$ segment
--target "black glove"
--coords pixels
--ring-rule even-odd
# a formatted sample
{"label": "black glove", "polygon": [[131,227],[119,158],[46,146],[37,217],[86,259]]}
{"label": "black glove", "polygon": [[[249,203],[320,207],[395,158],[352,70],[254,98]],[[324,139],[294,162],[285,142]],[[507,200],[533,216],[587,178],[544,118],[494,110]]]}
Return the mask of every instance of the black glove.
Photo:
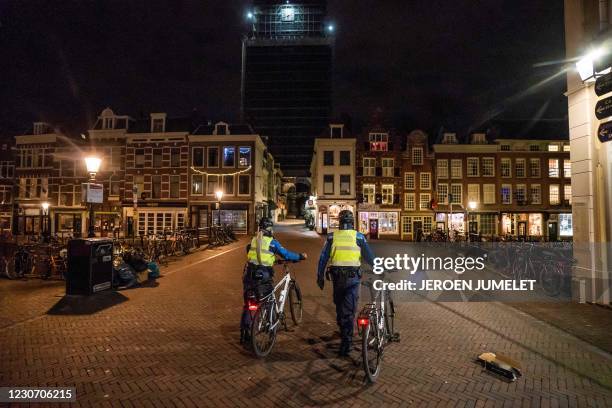
{"label": "black glove", "polygon": [[322,291],[324,288],[324,284],[325,282],[323,278],[321,277],[317,279],[317,284]]}

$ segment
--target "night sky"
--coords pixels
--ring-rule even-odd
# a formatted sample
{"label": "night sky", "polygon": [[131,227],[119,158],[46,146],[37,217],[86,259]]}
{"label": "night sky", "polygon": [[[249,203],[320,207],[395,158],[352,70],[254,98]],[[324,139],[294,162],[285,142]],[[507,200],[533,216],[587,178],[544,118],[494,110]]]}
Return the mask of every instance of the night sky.
{"label": "night sky", "polygon": [[[241,37],[247,30],[245,15],[249,2],[236,0],[203,1],[159,0],[100,1],[78,0],[44,1],[26,0],[14,1],[0,0],[0,107],[0,135],[22,134],[34,120],[44,120],[73,131],[84,130],[104,107],[109,106],[119,113],[137,117],[152,111],[165,111],[172,115],[189,115],[195,108],[203,118],[238,121],[240,101]],[[376,108],[382,108],[393,126],[403,130],[419,127],[435,134],[441,127],[462,132],[493,119],[566,118],[565,76],[537,85],[561,70],[561,65],[540,65],[564,58],[563,0],[409,0],[401,1],[329,0],[329,15],[336,27],[334,102],[336,116],[350,114],[355,130],[365,123]]]}

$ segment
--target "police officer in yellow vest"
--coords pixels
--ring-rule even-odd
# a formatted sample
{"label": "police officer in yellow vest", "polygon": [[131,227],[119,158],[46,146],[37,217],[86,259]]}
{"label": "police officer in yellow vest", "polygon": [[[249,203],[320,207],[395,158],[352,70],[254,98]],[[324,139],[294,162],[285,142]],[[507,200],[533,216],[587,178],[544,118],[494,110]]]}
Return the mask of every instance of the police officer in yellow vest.
{"label": "police officer in yellow vest", "polygon": [[286,260],[297,262],[306,258],[306,254],[295,253],[287,250],[273,237],[273,223],[269,218],[264,217],[260,220],[258,233],[247,246],[247,263],[243,277],[243,287],[244,305],[241,323],[241,342],[247,341],[248,329],[250,326],[250,315],[246,306],[249,295],[253,293],[256,297],[260,298],[264,297],[273,290],[273,266],[277,255]]}
{"label": "police officer in yellow vest", "polygon": [[329,234],[319,260],[317,279],[318,286],[323,290],[324,286],[326,269],[329,261],[330,265],[329,270],[332,278],[333,286],[333,298],[336,308],[336,317],[341,336],[340,355],[345,356],[349,354],[352,348],[352,343],[354,320],[358,303],[359,287],[361,275],[360,267],[363,259],[372,266],[374,257],[364,235],[354,230],[354,219],[351,211],[344,210],[339,213],[339,230]]}

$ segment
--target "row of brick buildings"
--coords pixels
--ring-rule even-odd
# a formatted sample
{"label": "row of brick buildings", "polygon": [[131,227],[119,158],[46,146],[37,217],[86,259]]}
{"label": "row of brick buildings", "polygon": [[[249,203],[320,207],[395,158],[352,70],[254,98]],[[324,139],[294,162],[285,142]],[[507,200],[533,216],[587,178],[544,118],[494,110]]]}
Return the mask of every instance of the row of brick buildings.
{"label": "row of brick buildings", "polygon": [[[29,134],[16,136],[14,144],[4,143],[0,152],[0,229],[19,234],[37,234],[47,227],[51,233],[84,233],[88,224],[88,212],[81,200],[81,187],[88,179],[83,157],[94,154],[103,160],[95,181],[104,185],[104,204],[95,204],[95,226],[98,233],[109,234],[114,231],[129,234],[181,229],[187,226],[205,228],[217,222],[220,214],[222,223],[231,224],[238,233],[253,233],[258,218],[273,211],[281,203],[280,190],[282,173],[260,137],[248,125],[234,125],[223,122],[199,124],[188,118],[170,118],[164,113],[154,113],[144,119],[134,119],[126,115],[118,115],[108,108],[101,113],[93,127],[79,139],[66,137],[44,123],[35,123]],[[221,215],[218,211],[215,192],[222,190]],[[43,214],[42,205],[49,202],[49,214]]]}
{"label": "row of brick buildings", "polygon": [[568,141],[540,139],[501,139],[489,140],[484,133],[473,133],[465,143],[460,143],[455,133],[446,133],[438,143],[431,143],[427,134],[419,130],[403,135],[379,126],[373,126],[355,138],[346,138],[340,125],[333,125],[328,136],[317,139],[311,169],[313,176],[313,195],[309,201],[309,209],[315,213],[318,232],[333,229],[337,224],[337,213],[344,208],[355,211],[359,230],[373,237],[410,240],[416,239],[419,230],[426,235],[436,230],[479,233],[485,236],[511,236],[517,238],[547,239],[551,240],[570,239],[572,235],[571,192],[571,167]]}

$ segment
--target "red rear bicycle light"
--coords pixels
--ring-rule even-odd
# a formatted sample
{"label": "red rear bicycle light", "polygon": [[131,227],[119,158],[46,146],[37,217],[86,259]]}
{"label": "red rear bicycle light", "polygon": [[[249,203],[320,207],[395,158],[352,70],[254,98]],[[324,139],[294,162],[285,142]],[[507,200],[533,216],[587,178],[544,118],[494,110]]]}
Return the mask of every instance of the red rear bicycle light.
{"label": "red rear bicycle light", "polygon": [[363,327],[367,326],[369,323],[369,318],[365,318],[361,317],[362,318],[358,318],[358,326]]}
{"label": "red rear bicycle light", "polygon": [[251,311],[257,311],[258,307],[258,306],[257,302],[253,301],[248,301],[247,304],[248,310]]}

